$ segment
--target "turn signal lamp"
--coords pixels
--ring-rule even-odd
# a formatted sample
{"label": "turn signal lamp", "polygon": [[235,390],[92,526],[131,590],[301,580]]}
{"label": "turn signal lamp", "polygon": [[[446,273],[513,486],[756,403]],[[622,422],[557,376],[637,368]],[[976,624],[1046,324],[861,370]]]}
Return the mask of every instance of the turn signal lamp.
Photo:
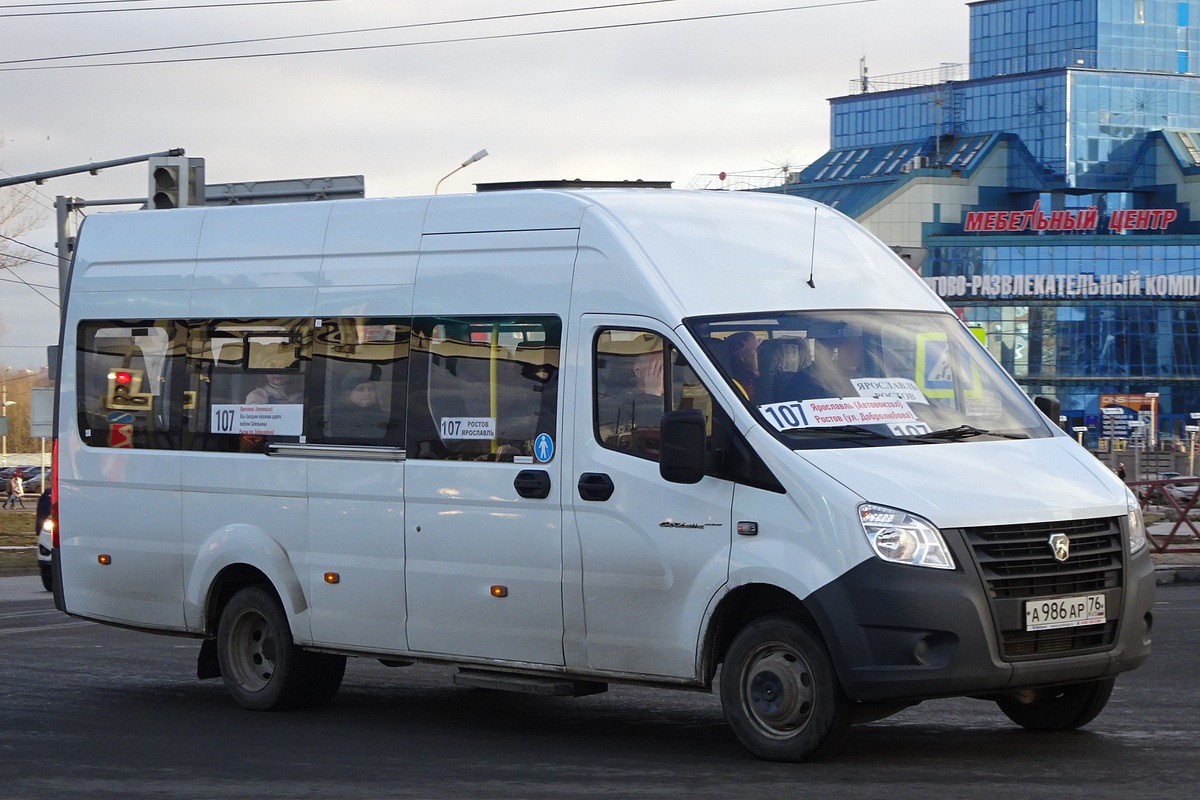
{"label": "turn signal lamp", "polygon": [[490,587],[490,592],[493,597],[502,598],[508,596],[508,587],[501,585],[494,585]]}

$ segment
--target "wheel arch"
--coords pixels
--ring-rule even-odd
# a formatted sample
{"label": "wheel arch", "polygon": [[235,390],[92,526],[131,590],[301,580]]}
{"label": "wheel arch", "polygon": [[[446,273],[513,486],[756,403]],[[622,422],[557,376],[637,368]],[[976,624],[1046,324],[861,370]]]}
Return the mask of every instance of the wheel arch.
{"label": "wheel arch", "polygon": [[212,616],[212,602],[222,597],[217,589],[223,582],[252,580],[270,587],[282,605],[293,627],[293,634],[300,640],[307,635],[298,622],[308,609],[306,594],[289,555],[280,543],[258,527],[249,525],[232,525],[215,532],[198,548],[199,555],[187,571],[185,598],[185,616],[189,631],[211,636],[217,622]]}
{"label": "wheel arch", "polygon": [[207,635],[215,635],[222,612],[229,601],[240,589],[256,585],[269,592],[283,605],[283,600],[268,576],[256,567],[241,562],[224,567],[213,579],[210,585],[204,605],[203,620],[204,630]]}
{"label": "wheel arch", "polygon": [[802,601],[786,589],[767,583],[750,583],[736,587],[722,598],[713,612],[706,627],[701,656],[701,675],[705,685],[711,686],[718,665],[723,661],[731,643],[740,630],[755,620],[772,615],[786,615],[794,618],[811,629],[815,635],[824,640],[824,634],[814,617]]}

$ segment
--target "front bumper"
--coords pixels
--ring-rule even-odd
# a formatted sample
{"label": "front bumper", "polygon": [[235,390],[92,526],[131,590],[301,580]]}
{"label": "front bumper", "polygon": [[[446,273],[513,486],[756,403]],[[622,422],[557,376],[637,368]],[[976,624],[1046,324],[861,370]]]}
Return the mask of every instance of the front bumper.
{"label": "front bumper", "polygon": [[844,690],[857,701],[919,700],[933,697],[984,694],[1027,687],[1081,682],[1103,678],[1138,667],[1149,656],[1155,588],[1154,570],[1146,547],[1132,557],[1122,551],[1117,558],[1120,584],[1104,589],[1110,627],[1056,631],[1050,646],[1028,645],[1026,633],[1007,630],[1023,626],[1022,599],[1003,596],[974,552],[965,531],[942,531],[959,565],[955,571],[890,564],[878,559],[868,560],[813,594],[807,601],[830,647]]}

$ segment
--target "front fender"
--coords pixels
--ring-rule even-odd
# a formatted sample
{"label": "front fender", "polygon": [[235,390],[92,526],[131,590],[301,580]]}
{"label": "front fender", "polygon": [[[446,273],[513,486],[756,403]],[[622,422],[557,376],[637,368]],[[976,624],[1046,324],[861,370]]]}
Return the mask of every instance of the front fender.
{"label": "front fender", "polygon": [[259,527],[245,524],[227,525],[213,532],[200,546],[196,558],[187,573],[184,602],[185,623],[189,632],[209,634],[206,607],[214,582],[221,571],[232,565],[243,564],[258,570],[266,576],[278,595],[291,622],[293,636],[298,639],[308,638],[306,624],[301,631],[301,620],[307,618],[308,603],[294,564],[283,546]]}

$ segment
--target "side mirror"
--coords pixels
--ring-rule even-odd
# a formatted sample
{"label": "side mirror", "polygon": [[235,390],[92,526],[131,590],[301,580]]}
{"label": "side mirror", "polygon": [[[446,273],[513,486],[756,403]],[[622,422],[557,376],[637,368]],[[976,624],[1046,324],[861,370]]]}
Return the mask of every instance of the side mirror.
{"label": "side mirror", "polygon": [[701,411],[694,409],[667,412],[662,416],[660,431],[660,453],[659,464],[661,477],[668,482],[684,484],[695,484],[703,479],[705,472],[707,432],[705,418]]}
{"label": "side mirror", "polygon": [[1044,396],[1039,396],[1033,399],[1035,405],[1056,427],[1060,427],[1060,420],[1061,402],[1057,399]]}

